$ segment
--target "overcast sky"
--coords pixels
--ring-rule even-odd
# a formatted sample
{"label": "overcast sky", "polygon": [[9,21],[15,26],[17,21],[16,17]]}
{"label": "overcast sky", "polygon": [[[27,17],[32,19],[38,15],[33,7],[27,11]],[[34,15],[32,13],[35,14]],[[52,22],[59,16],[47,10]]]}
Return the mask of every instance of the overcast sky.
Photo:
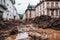
{"label": "overcast sky", "polygon": [[16,2],[15,6],[19,14],[23,14],[25,11],[29,3],[32,5],[36,5],[39,1],[40,0],[16,0]]}

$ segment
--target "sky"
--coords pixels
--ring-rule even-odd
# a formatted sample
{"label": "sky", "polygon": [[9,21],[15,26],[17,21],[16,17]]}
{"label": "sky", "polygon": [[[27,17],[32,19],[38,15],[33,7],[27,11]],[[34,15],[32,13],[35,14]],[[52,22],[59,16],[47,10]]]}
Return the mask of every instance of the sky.
{"label": "sky", "polygon": [[38,1],[40,0],[16,0],[16,2],[15,6],[17,10],[17,11],[19,14],[23,14],[27,8],[27,7],[30,2],[31,5],[35,5],[40,2]]}

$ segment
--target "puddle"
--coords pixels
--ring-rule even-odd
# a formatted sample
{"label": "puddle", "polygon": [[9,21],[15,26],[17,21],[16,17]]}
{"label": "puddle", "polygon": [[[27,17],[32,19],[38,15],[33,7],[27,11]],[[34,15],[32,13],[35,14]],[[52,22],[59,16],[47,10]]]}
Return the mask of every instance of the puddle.
{"label": "puddle", "polygon": [[24,32],[25,33],[20,33],[16,35],[13,35],[5,39],[6,40],[24,40],[28,38],[28,33]]}
{"label": "puddle", "polygon": [[25,33],[20,33],[16,36],[16,40],[18,40],[27,39],[28,37],[28,33],[24,32]]}

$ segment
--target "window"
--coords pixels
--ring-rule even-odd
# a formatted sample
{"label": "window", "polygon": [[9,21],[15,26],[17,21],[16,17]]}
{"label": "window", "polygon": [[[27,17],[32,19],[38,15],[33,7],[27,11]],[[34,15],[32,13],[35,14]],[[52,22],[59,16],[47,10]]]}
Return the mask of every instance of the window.
{"label": "window", "polygon": [[49,2],[47,2],[47,7],[49,7]]}
{"label": "window", "polygon": [[47,15],[49,15],[49,10],[47,10]]}
{"label": "window", "polygon": [[31,16],[31,10],[30,12],[30,18]]}
{"label": "window", "polygon": [[56,16],[58,16],[58,10],[56,10]]}
{"label": "window", "polygon": [[51,7],[54,7],[54,2],[51,2]]}
{"label": "window", "polygon": [[58,6],[58,2],[57,1],[55,5]]}
{"label": "window", "polygon": [[53,17],[54,13],[54,12],[55,11],[51,10],[51,14]]}

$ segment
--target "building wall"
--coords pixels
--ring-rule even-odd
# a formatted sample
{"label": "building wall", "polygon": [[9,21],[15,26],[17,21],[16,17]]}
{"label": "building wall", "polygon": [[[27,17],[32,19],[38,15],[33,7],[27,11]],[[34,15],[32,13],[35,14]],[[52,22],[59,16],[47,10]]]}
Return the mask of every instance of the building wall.
{"label": "building wall", "polygon": [[[6,5],[7,10],[3,10],[3,14],[2,12],[3,15],[2,16],[4,20],[14,19],[14,16],[18,15],[17,14],[17,12],[14,6],[14,5],[11,0],[0,0],[0,4],[1,6],[1,2],[5,8]],[[0,9],[2,10],[1,7]]]}
{"label": "building wall", "polygon": [[23,20],[27,19],[25,20],[34,19],[36,17],[35,10],[28,10],[26,11],[25,11],[23,19]]}
{"label": "building wall", "polygon": [[25,12],[22,20],[25,20],[26,19],[26,15]]}
{"label": "building wall", "polygon": [[[47,4],[47,8],[46,6],[47,10],[47,14],[50,16],[51,15],[53,17],[59,17],[59,13],[60,7],[58,6],[60,2],[60,1],[50,1],[52,2],[48,1]],[[52,9],[52,10],[51,11],[51,9]]]}
{"label": "building wall", "polygon": [[44,1],[44,2],[37,4],[36,9],[36,16],[39,16],[39,14],[42,15],[48,15],[52,17],[59,17],[60,13],[59,15],[60,11],[60,4],[59,6],[60,2],[60,1]]}
{"label": "building wall", "polygon": [[40,12],[40,8],[39,10],[40,6],[37,6],[36,11],[36,16],[40,16],[40,13],[39,15]]}
{"label": "building wall", "polygon": [[31,10],[31,18],[35,18],[36,14],[35,15],[35,10]]}
{"label": "building wall", "polygon": [[15,20],[20,20],[19,15],[20,14],[16,14],[16,16]]}
{"label": "building wall", "polygon": [[26,13],[26,18],[29,19],[30,17],[30,11],[28,9]]}
{"label": "building wall", "polygon": [[16,9],[14,5],[13,16],[15,16],[15,20],[20,20],[19,14],[18,14]]}

